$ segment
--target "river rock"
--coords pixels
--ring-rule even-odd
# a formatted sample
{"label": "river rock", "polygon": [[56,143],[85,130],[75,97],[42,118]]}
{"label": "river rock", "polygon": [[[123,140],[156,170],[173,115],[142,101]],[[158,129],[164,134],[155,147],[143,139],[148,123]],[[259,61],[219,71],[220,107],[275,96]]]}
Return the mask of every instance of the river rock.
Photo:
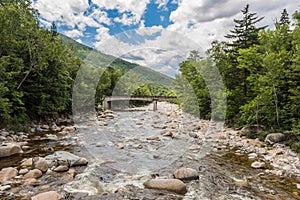
{"label": "river rock", "polygon": [[265,143],[272,145],[276,143],[281,142],[286,140],[286,136],[282,133],[270,133],[272,134],[268,134],[265,139]]}
{"label": "river rock", "polygon": [[0,158],[4,157],[8,157],[13,155],[23,153],[22,149],[21,149],[20,145],[13,143],[4,143],[0,145]]}
{"label": "river rock", "polygon": [[5,191],[11,189],[11,186],[9,185],[3,185],[5,186],[0,186],[0,191]]}
{"label": "river rock", "polygon": [[7,167],[9,168],[3,168],[0,172],[0,183],[1,183],[10,179],[13,178],[18,175],[18,170],[12,167]]}
{"label": "river rock", "polygon": [[34,170],[31,170],[27,173],[24,175],[23,179],[27,179],[34,178],[36,179],[42,176],[42,174],[43,174],[41,170],[37,169],[32,169]]}
{"label": "river rock", "polygon": [[49,191],[47,192],[41,193],[32,197],[31,200],[61,200],[62,198],[62,197],[58,192],[54,191]]}
{"label": "river rock", "polygon": [[187,191],[186,184],[181,181],[182,180],[174,179],[152,179],[144,183],[144,187],[150,189],[165,190],[178,193],[184,195]]}
{"label": "river rock", "polygon": [[73,126],[68,126],[63,128],[63,132],[74,133],[76,130],[77,129]]}
{"label": "river rock", "polygon": [[23,186],[24,185],[29,185],[37,182],[37,179],[33,178],[29,178],[22,181]]}
{"label": "river rock", "polygon": [[40,157],[36,157],[32,159],[33,163],[33,169],[38,169],[42,171],[42,172],[46,172],[48,169],[48,164],[46,160],[44,158]]}
{"label": "river rock", "polygon": [[172,137],[173,135],[173,133],[169,130],[164,130],[160,132],[161,135],[167,137]]}
{"label": "river rock", "polygon": [[26,169],[20,169],[19,172],[20,175],[23,175],[29,172],[29,170],[25,168]]}
{"label": "river rock", "polygon": [[189,168],[179,168],[181,169],[177,169],[173,174],[176,179],[180,179],[182,180],[187,179],[191,180],[194,179],[198,179],[199,177],[198,173],[195,169]]}
{"label": "river rock", "polygon": [[251,153],[249,154],[248,155],[248,159],[254,159],[258,157],[259,156],[255,153]]}
{"label": "river rock", "polygon": [[64,151],[58,151],[54,153],[54,154],[46,156],[45,158],[47,161],[49,165],[50,162],[50,164],[54,162],[58,163],[60,165],[66,165],[69,167],[76,166],[80,166],[87,165],[88,163],[88,161],[84,158],[82,158],[71,153]]}
{"label": "river rock", "polygon": [[154,135],[152,136],[150,136],[145,139],[149,140],[159,140],[159,137]]}
{"label": "river rock", "polygon": [[57,172],[63,172],[68,171],[69,168],[67,167],[69,166],[61,165],[57,167],[52,171]]}
{"label": "river rock", "polygon": [[263,162],[256,161],[252,163],[251,166],[252,168],[257,169],[264,168],[265,167],[265,163]]}
{"label": "river rock", "polygon": [[27,167],[31,167],[33,164],[33,159],[31,158],[27,159],[26,159],[22,161],[21,166],[22,167],[26,168]]}

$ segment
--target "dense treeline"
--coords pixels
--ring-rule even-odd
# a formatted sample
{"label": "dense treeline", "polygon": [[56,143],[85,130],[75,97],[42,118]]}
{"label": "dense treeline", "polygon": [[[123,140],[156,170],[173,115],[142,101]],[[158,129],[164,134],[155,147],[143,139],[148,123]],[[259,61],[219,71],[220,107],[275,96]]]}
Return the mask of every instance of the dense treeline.
{"label": "dense treeline", "polygon": [[[169,89],[155,84],[148,84],[145,77],[138,77],[136,73],[132,71],[129,73],[127,68],[130,63],[97,52],[92,49],[74,42],[66,41],[66,37],[57,32],[55,22],[47,29],[39,25],[38,16],[38,11],[32,8],[29,0],[0,0],[0,79],[0,128],[5,127],[19,129],[25,127],[24,125],[32,120],[45,120],[62,115],[71,114],[72,104],[72,98],[74,98],[85,107],[89,107],[100,106],[105,95],[119,94],[136,95],[158,95],[169,92]],[[148,73],[143,68],[133,63],[132,68],[136,67],[143,74]],[[154,76],[154,72],[149,71],[153,78],[163,77],[158,74]],[[112,63],[108,66],[101,68],[103,64]],[[79,68],[81,71],[81,76],[77,77]],[[90,59],[86,59],[87,55]],[[84,50],[84,55],[81,54]],[[74,83],[76,86],[74,90]]]}
{"label": "dense treeline", "polygon": [[33,118],[40,118],[46,116],[56,116],[63,113],[70,112],[71,106],[70,104],[72,84],[77,71],[80,65],[81,61],[77,58],[73,56],[73,52],[62,43],[57,34],[54,23],[49,31],[39,25],[37,17],[38,15],[37,11],[31,8],[29,0],[1,0],[0,3],[0,42],[0,75],[1,79],[0,86],[0,110],[1,126],[12,124],[13,125],[21,124]]}
{"label": "dense treeline", "polygon": [[256,13],[249,12],[249,5],[242,9],[243,19],[235,20],[235,28],[226,36],[230,41],[214,41],[211,48],[207,52],[207,58],[200,58],[195,51],[191,53],[191,57],[180,65],[181,74],[177,76],[176,83],[179,93],[183,93],[183,79],[187,81],[193,90],[198,102],[196,109],[189,108],[190,104],[187,96],[181,105],[191,112],[199,113],[202,118],[210,119],[211,107],[211,100],[207,86],[202,76],[197,72],[211,68],[213,65],[217,67],[220,73],[226,89],[227,104],[226,117],[226,123],[231,126],[238,127],[255,127],[255,132],[267,131],[271,132],[288,130],[295,136],[300,136],[300,36],[300,12],[296,11],[293,15],[293,22],[290,21],[287,11],[284,9],[279,19],[275,23],[275,30],[270,30],[265,27],[256,26],[263,18],[258,17]]}

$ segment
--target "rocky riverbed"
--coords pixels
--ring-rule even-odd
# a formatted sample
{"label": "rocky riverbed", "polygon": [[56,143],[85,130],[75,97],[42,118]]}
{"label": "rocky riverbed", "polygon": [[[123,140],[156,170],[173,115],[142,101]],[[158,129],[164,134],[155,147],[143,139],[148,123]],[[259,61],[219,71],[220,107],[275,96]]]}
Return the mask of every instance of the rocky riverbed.
{"label": "rocky riverbed", "polygon": [[32,126],[31,133],[15,133],[2,130],[0,138],[2,144],[0,148],[0,199],[154,199],[275,199],[300,199],[300,164],[298,155],[282,144],[274,142],[271,147],[259,141],[243,137],[243,132],[227,128],[220,122],[204,121],[182,112],[176,104],[158,103],[158,111],[154,112],[150,110],[152,106],[141,108],[135,111],[121,112],[113,112],[109,111],[86,118],[82,121],[76,120],[74,125],[71,121]]}

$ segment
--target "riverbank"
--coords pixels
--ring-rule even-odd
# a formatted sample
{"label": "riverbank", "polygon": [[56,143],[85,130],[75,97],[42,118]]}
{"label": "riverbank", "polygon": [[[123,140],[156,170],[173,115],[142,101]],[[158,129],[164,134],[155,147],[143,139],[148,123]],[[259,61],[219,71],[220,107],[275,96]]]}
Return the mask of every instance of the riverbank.
{"label": "riverbank", "polygon": [[9,156],[1,159],[1,167],[5,175],[0,184],[0,196],[4,199],[30,199],[41,193],[49,198],[58,199],[193,199],[299,199],[298,192],[300,188],[300,167],[298,155],[280,143],[268,146],[261,142],[243,137],[241,132],[224,127],[222,123],[216,123],[199,119],[182,112],[176,105],[160,102],[156,112],[151,111],[152,106],[140,108],[136,111],[126,112],[106,112],[92,117],[84,122],[73,125],[44,125],[32,128],[32,133],[14,134],[10,133],[2,138],[4,143],[12,143],[20,147],[14,156]]}

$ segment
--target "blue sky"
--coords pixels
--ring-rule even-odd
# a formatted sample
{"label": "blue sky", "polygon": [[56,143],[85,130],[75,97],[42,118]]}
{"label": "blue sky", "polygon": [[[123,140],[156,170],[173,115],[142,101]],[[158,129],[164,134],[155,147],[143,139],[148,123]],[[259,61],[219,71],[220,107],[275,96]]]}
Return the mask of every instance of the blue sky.
{"label": "blue sky", "polygon": [[70,37],[79,42],[92,47],[102,52],[116,56],[151,68],[166,74],[172,76],[178,72],[178,64],[187,57],[191,50],[198,50],[203,53],[210,45],[213,40],[224,40],[224,36],[234,27],[233,19],[237,19],[241,18],[241,14],[240,10],[248,3],[250,4],[250,11],[265,17],[260,25],[267,25],[272,28],[275,19],[280,17],[282,11],[285,7],[291,16],[299,7],[299,3],[294,0],[271,0],[267,1],[255,0],[173,0],[57,0],[33,0],[33,6],[39,10],[41,23],[48,28],[53,20],[57,25],[58,31]]}

